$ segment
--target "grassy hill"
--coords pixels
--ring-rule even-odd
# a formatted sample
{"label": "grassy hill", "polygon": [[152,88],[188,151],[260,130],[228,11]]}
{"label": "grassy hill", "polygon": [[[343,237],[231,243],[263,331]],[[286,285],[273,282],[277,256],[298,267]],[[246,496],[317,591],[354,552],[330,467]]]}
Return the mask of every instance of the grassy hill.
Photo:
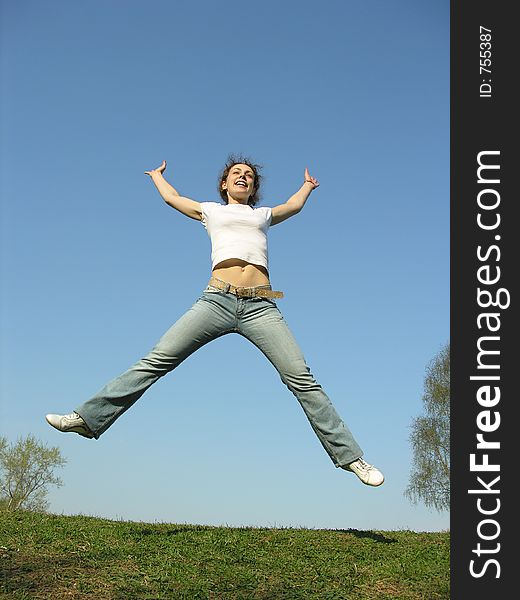
{"label": "grassy hill", "polygon": [[113,521],[81,516],[62,516],[25,512],[12,513],[0,512],[0,598],[57,600],[66,599],[122,600],[141,599],[273,599],[407,599],[436,600],[449,598],[449,533],[418,533],[407,531],[381,531],[237,528]]}

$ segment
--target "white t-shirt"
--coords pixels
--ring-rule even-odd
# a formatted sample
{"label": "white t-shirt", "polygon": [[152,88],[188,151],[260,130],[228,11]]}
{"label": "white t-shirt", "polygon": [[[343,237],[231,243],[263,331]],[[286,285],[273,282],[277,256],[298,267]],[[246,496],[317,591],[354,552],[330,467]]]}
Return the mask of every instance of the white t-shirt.
{"label": "white t-shirt", "polygon": [[225,205],[215,202],[202,202],[202,223],[206,229],[211,240],[212,250],[211,257],[212,267],[227,259],[236,258],[256,265],[260,265],[268,269],[268,256],[267,231],[271,223],[271,208],[267,207],[254,208],[248,205],[234,204]]}

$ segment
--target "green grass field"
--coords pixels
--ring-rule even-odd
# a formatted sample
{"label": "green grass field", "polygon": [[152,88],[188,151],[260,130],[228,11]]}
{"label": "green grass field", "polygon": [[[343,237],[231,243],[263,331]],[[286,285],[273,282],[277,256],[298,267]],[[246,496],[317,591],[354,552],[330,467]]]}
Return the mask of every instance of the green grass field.
{"label": "green grass field", "polygon": [[381,531],[237,528],[113,521],[81,516],[62,516],[25,512],[9,513],[0,511],[0,598],[57,600],[64,599],[124,600],[139,599],[386,599],[418,599],[433,600],[449,598],[449,532],[419,533],[407,531]]}

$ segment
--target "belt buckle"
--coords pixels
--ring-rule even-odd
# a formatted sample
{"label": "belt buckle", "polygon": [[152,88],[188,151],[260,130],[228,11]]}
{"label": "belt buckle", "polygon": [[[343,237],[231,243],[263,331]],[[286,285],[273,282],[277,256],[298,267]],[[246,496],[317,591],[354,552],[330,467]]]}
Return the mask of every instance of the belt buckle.
{"label": "belt buckle", "polygon": [[237,287],[236,289],[238,298],[239,297],[246,298],[250,298],[254,296],[254,288],[241,287]]}

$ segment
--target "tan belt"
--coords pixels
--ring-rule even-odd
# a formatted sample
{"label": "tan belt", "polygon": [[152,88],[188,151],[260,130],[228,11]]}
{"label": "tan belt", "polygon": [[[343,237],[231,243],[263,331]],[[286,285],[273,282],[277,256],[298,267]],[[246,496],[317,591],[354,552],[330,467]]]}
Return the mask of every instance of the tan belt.
{"label": "tan belt", "polygon": [[209,285],[210,285],[226,292],[232,293],[238,297],[244,297],[283,298],[284,294],[280,291],[275,291],[270,288],[270,286],[246,287],[237,287],[214,277],[210,277]]}

